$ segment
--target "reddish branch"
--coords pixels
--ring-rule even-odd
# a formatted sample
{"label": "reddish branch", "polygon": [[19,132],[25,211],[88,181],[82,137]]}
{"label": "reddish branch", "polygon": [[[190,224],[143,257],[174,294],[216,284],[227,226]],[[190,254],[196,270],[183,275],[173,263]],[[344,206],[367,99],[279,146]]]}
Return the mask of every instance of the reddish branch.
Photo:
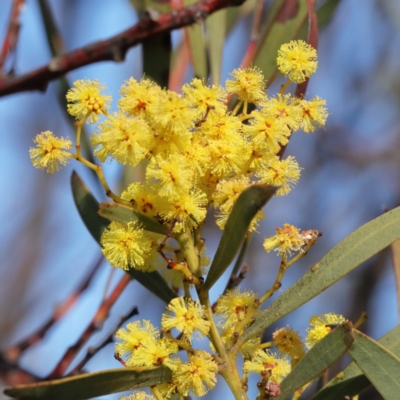
{"label": "reddish branch", "polygon": [[36,332],[21,342],[9,348],[5,351],[0,353],[0,377],[10,385],[31,383],[42,380],[41,378],[25,370],[18,365],[18,361],[23,351],[41,340],[52,326],[64,316],[74,305],[82,294],[87,288],[96,272],[99,268],[105,257],[101,256],[93,266],[88,275],[75,291],[60,305],[56,309],[54,313],[48,321]]}
{"label": "reddish branch", "polygon": [[107,40],[97,42],[63,55],[54,59],[48,64],[24,75],[17,77],[5,76],[0,78],[0,97],[10,94],[28,90],[45,90],[49,81],[56,79],[66,73],[86,65],[102,61],[123,61],[128,49],[155,35],[183,27],[201,21],[211,14],[223,8],[240,5],[246,0],[205,0],[186,8],[155,16],[151,13],[145,14],[135,25],[123,32]]}
{"label": "reddish branch", "polygon": [[85,343],[89,340],[94,333],[101,328],[108,315],[111,308],[116,302],[127,285],[131,282],[131,278],[127,273],[123,276],[109,296],[102,302],[95,315],[76,343],[67,349],[62,358],[54,369],[46,379],[51,379],[58,378],[64,375],[67,369]]}
{"label": "reddish branch", "polygon": [[10,361],[0,352],[0,378],[9,385],[27,384],[39,381],[41,380],[41,378],[25,370],[15,363]]}
{"label": "reddish branch", "polygon": [[76,375],[82,373],[85,365],[103,348],[109,343],[113,343],[113,339],[116,332],[126,320],[134,316],[139,314],[137,307],[133,307],[130,313],[122,317],[116,327],[111,334],[106,337],[98,346],[88,348],[86,355],[84,357],[75,367],[68,375],[69,376]]}
{"label": "reddish branch", "polygon": [[0,71],[2,71],[4,66],[5,61],[9,53],[16,48],[16,45],[18,40],[20,25],[19,17],[21,12],[25,5],[25,0],[13,0],[13,3],[10,16],[9,23],[6,35],[3,44],[1,51],[0,58]]}
{"label": "reddish branch", "polygon": [[95,274],[104,260],[103,255],[96,261],[88,275],[85,279],[65,301],[57,307],[54,313],[46,323],[37,331],[21,342],[11,347],[4,352],[4,357],[10,362],[17,362],[22,352],[28,348],[41,340],[55,323],[65,316],[70,309],[76,304],[83,292],[87,289]]}

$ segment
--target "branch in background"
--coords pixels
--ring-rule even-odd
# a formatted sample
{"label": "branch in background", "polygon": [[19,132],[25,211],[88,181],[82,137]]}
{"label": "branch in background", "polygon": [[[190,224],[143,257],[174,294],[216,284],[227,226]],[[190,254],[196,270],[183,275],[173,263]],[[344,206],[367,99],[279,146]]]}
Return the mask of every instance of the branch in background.
{"label": "branch in background", "polygon": [[45,336],[49,329],[69,311],[76,303],[81,295],[88,287],[95,274],[104,260],[103,254],[94,265],[86,278],[72,294],[60,305],[56,309],[54,313],[46,323],[36,332],[31,335],[26,339],[16,345],[9,348],[1,355],[6,360],[11,363],[16,363],[24,350],[37,343]]}
{"label": "branch in background", "polygon": [[132,280],[128,274],[124,274],[123,276],[111,293],[109,297],[104,300],[99,307],[95,315],[76,343],[67,349],[62,358],[46,379],[53,379],[58,378],[64,375],[69,366],[85,343],[89,340],[94,333],[100,329],[107,318],[110,310],[126,287]]}
{"label": "branch in background", "polygon": [[[18,39],[20,28],[20,23],[19,16],[25,5],[25,0],[13,0],[12,8],[11,10],[8,28],[1,51],[0,58],[0,71],[3,71],[4,65],[8,55],[11,51],[15,50]],[[11,67],[11,72],[13,69]]]}
{"label": "branch in background", "polygon": [[79,363],[67,376],[76,375],[82,373],[83,368],[90,360],[92,358],[103,348],[108,344],[113,342],[113,338],[116,332],[121,326],[124,322],[134,316],[139,314],[137,307],[133,307],[131,311],[126,315],[122,316],[120,320],[111,334],[104,339],[98,346],[88,348],[87,352],[85,356]]}
{"label": "branch in background", "polygon": [[53,59],[50,63],[33,71],[19,77],[0,77],[0,97],[10,94],[28,90],[45,90],[49,81],[56,79],[68,72],[93,63],[103,61],[123,61],[128,49],[155,35],[190,25],[204,19],[215,11],[231,6],[240,6],[245,0],[206,0],[182,9],[159,15],[152,12],[147,13],[131,28],[109,39],[91,44]]}
{"label": "branch in background", "polygon": [[9,385],[29,384],[30,383],[36,382],[41,380],[41,378],[27,371],[20,367],[15,363],[8,360],[4,355],[5,354],[0,353],[0,376],[1,380]]}

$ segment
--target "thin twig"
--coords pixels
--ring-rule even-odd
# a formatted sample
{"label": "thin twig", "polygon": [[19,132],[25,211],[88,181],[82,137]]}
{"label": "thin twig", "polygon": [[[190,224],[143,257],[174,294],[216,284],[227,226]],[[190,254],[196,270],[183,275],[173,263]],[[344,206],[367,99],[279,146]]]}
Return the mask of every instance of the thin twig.
{"label": "thin twig", "polygon": [[19,366],[16,363],[9,360],[5,357],[3,353],[0,353],[0,377],[2,381],[11,386],[21,384],[27,384],[39,381],[41,380],[41,378],[25,370]]}
{"label": "thin twig", "polygon": [[[242,265],[243,259],[245,255],[251,236],[250,232],[248,232],[243,241],[240,252],[238,256],[231,274],[223,292],[224,294],[229,290],[234,288],[238,286],[245,277],[248,270],[248,265]],[[218,302],[218,300],[213,303],[212,308],[214,313]],[[241,268],[240,270],[239,272],[239,268]]]}
{"label": "thin twig", "polygon": [[[13,0],[13,3],[10,15],[9,23],[6,35],[3,44],[1,51],[0,58],[0,71],[2,71],[7,57],[11,51],[15,50],[18,39],[20,28],[20,23],[19,16],[25,5],[25,0]],[[11,72],[13,69],[11,67]]]}
{"label": "thin twig", "polygon": [[245,0],[205,0],[196,4],[154,17],[147,12],[134,26],[107,40],[99,41],[53,59],[50,63],[26,74],[18,77],[0,77],[0,97],[10,94],[28,90],[45,90],[49,81],[56,79],[66,73],[86,65],[102,61],[114,61],[119,62],[124,60],[127,51],[132,47],[155,35],[187,26],[202,20],[214,12],[230,6],[240,6]]}
{"label": "thin twig", "polygon": [[67,376],[76,375],[82,373],[83,368],[96,354],[108,344],[113,342],[113,338],[116,332],[121,326],[124,322],[134,316],[139,314],[137,307],[133,307],[131,311],[127,314],[121,317],[115,329],[113,329],[112,333],[105,338],[98,346],[88,348],[87,352],[85,356],[78,364]]}
{"label": "thin twig", "polygon": [[253,62],[256,50],[260,35],[261,21],[262,14],[263,8],[265,2],[262,0],[257,0],[256,8],[255,9],[254,14],[252,31],[250,41],[245,54],[242,61],[241,66],[242,68],[246,68],[250,66]]}
{"label": "thin twig", "polygon": [[58,321],[66,315],[77,302],[82,294],[88,287],[94,276],[104,260],[103,254],[93,265],[88,275],[75,290],[64,302],[57,306],[54,313],[46,323],[37,331],[21,342],[11,347],[4,352],[4,357],[11,362],[16,362],[23,351],[40,341],[55,324]]}
{"label": "thin twig", "polygon": [[96,331],[100,329],[108,316],[111,308],[116,302],[127,285],[131,282],[131,277],[125,273],[110,295],[107,299],[103,300],[95,315],[83,333],[78,339],[75,344],[68,348],[59,362],[52,372],[49,375],[46,379],[51,379],[58,378],[64,375],[65,372],[80,350]]}

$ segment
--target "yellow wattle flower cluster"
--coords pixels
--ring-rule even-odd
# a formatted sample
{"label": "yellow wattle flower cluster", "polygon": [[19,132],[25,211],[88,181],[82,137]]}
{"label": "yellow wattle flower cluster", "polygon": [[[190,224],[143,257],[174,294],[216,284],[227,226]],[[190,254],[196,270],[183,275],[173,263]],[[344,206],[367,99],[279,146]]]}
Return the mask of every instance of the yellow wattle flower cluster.
{"label": "yellow wattle flower cluster", "polygon": [[[292,134],[299,130],[309,133],[324,125],[327,117],[325,101],[317,97],[309,101],[285,94],[286,84],[277,96],[268,96],[265,91],[266,81],[258,68],[235,69],[223,88],[219,85],[208,86],[196,78],[182,88],[181,94],[166,90],[147,79],[129,79],[121,88],[117,112],[109,113],[111,97],[101,93],[106,88],[97,81],[81,80],[67,93],[68,110],[77,120],[76,154],[71,152],[72,141],[55,137],[49,130],[35,138],[36,148],[29,150],[34,167],[54,172],[74,158],[96,171],[109,197],[165,226],[170,232],[169,237],[146,231],[136,222],[112,222],[103,234],[101,241],[103,253],[112,266],[124,269],[134,268],[143,271],[154,271],[170,265],[165,275],[173,288],[184,286],[186,297],[173,298],[161,320],[162,333],[147,320],[132,322],[117,332],[116,352],[128,367],[148,369],[164,366],[172,369],[172,381],[151,388],[155,397],[140,391],[124,399],[144,400],[163,397],[168,400],[173,394],[202,396],[215,386],[222,356],[192,348],[193,338],[218,335],[220,340],[212,343],[212,353],[217,353],[216,346],[229,352],[238,336],[257,316],[260,300],[252,291],[229,290],[216,302],[215,313],[221,322],[218,327],[209,308],[190,298],[189,283],[183,279],[189,276],[199,281],[209,260],[205,255],[201,230],[208,211],[212,206],[216,211],[216,223],[223,230],[236,200],[243,191],[256,183],[266,184],[277,187],[277,196],[286,195],[299,178],[301,169],[293,156],[281,159],[280,150],[287,145]],[[264,380],[278,385],[305,353],[305,347],[299,335],[285,327],[275,334],[273,343],[281,354],[271,352],[266,344],[261,344],[261,335],[251,339],[240,348],[245,360],[243,370],[245,374],[256,373]],[[114,160],[124,165],[142,168],[144,181],[131,183],[119,197],[112,194],[99,167],[84,159],[80,152],[80,136],[83,123],[96,123],[103,117],[91,138],[94,154],[101,162]],[[301,83],[316,70],[316,51],[301,41],[294,41],[280,48],[277,67],[293,82]],[[283,258],[302,249],[318,235],[316,231],[302,232],[286,223],[275,235],[264,242],[265,251],[276,250]],[[185,258],[186,254],[168,239],[184,234],[191,240],[198,263],[195,267]],[[314,327],[308,331],[307,347],[321,339],[329,330],[324,321],[313,320]],[[248,229],[253,232],[263,216],[260,210]],[[188,358],[185,362],[177,355],[180,350],[185,350]],[[231,110],[228,99],[236,100]]]}
{"label": "yellow wattle flower cluster", "polygon": [[[102,93],[106,88],[97,81],[81,80],[67,93],[68,111],[82,123],[96,123],[102,114],[105,118],[97,127],[91,138],[95,156],[101,161],[113,160],[134,167],[140,164],[145,168],[145,181],[132,183],[122,194],[121,198],[128,201],[135,210],[163,222],[167,227],[174,223],[175,233],[193,231],[203,224],[209,207],[214,205],[218,225],[223,229],[236,199],[242,191],[255,183],[262,183],[278,187],[277,196],[287,194],[300,177],[300,169],[294,157],[280,158],[277,154],[297,129],[311,132],[324,124],[327,116],[325,101],[317,98],[308,102],[283,93],[270,97],[265,92],[266,81],[258,68],[239,69],[234,70],[224,87],[217,85],[209,87],[197,78],[183,86],[181,94],[162,89],[148,79],[136,80],[131,78],[122,87],[117,112],[108,113],[111,97]],[[143,260],[141,249],[146,253],[160,243],[153,236],[137,228],[137,240],[131,226],[113,223],[105,233],[102,240],[103,253],[112,265],[125,269],[133,267],[145,270],[157,269],[160,265],[151,266]],[[69,153],[71,142],[57,138],[49,131],[36,138],[37,149],[31,149],[31,157],[35,166],[53,172],[73,158],[82,161],[81,156]],[[295,75],[309,76],[316,68],[316,56],[304,42],[298,41],[283,46],[279,52],[278,65],[293,81]],[[239,101],[232,112],[228,107],[228,95],[235,95]],[[263,214],[259,211],[249,229],[254,231]],[[247,108],[252,102],[257,108],[249,113]]]}

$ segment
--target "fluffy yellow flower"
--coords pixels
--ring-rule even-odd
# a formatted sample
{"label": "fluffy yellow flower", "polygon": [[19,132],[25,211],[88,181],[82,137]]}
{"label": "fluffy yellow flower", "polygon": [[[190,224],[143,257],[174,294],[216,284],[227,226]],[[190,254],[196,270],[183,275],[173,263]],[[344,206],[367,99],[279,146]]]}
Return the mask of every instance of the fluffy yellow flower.
{"label": "fluffy yellow flower", "polygon": [[102,94],[101,93],[106,87],[100,84],[96,79],[92,81],[87,79],[75,81],[74,83],[74,87],[68,90],[66,97],[68,102],[73,104],[68,104],[67,108],[68,112],[78,120],[88,115],[89,115],[88,122],[93,123],[97,122],[99,118],[99,114],[105,114],[109,106],[111,100],[111,96]]}
{"label": "fluffy yellow flower", "polygon": [[132,77],[122,86],[120,91],[121,97],[118,103],[119,108],[121,112],[125,112],[131,115],[138,115],[143,117],[149,115],[149,108],[157,102],[162,90],[157,84],[148,79],[143,79],[139,82]]}
{"label": "fluffy yellow flower", "polygon": [[262,183],[277,187],[279,187],[276,193],[277,196],[287,195],[290,192],[291,188],[299,179],[301,170],[299,166],[294,157],[290,156],[285,159],[281,160],[277,157],[270,159],[264,169],[258,170],[257,175],[260,179],[260,183]]}
{"label": "fluffy yellow flower", "polygon": [[207,112],[213,114],[224,115],[227,109],[226,103],[227,99],[227,95],[224,89],[218,85],[214,85],[210,87],[204,85],[203,81],[195,77],[189,84],[185,84],[182,88],[182,91],[185,95],[185,97],[190,105],[194,106],[196,111],[196,118],[203,118]]}
{"label": "fluffy yellow flower", "polygon": [[278,52],[277,64],[280,71],[287,76],[292,82],[301,83],[303,82],[316,71],[317,65],[317,52],[312,46],[301,40],[294,40],[289,43],[283,44]]}
{"label": "fluffy yellow flower", "polygon": [[194,394],[195,396],[202,397],[207,393],[209,389],[214,389],[216,382],[216,374],[218,370],[218,367],[210,354],[204,351],[196,351],[192,354],[189,354],[189,362],[180,364],[173,372],[173,380],[180,394],[186,396]]}
{"label": "fluffy yellow flower", "polygon": [[306,344],[307,348],[311,348],[324,337],[333,329],[331,325],[335,325],[343,323],[347,321],[343,316],[338,314],[333,313],[329,313],[321,316],[316,315],[310,318],[310,328],[307,329]]}
{"label": "fluffy yellow flower", "polygon": [[168,367],[173,370],[180,361],[176,358],[171,358],[170,355],[178,352],[178,345],[173,341],[167,338],[155,339],[149,338],[141,342],[141,344],[135,351],[128,364],[130,367],[144,367],[150,369],[163,365]]}
{"label": "fluffy yellow flower", "polygon": [[196,113],[194,109],[190,107],[189,103],[183,96],[171,91],[162,91],[158,97],[158,101],[151,106],[150,109],[151,118],[155,121],[156,124],[165,128],[168,127],[176,134],[184,133],[193,128],[196,117]]}
{"label": "fluffy yellow flower", "polygon": [[187,193],[183,192],[175,196],[161,197],[158,199],[157,208],[160,214],[165,220],[170,221],[176,220],[177,221],[174,228],[174,232],[189,231],[196,227],[205,219],[207,210],[206,208],[207,204],[207,198],[205,194],[199,190],[193,190]]}
{"label": "fluffy yellow flower", "polygon": [[255,67],[253,68],[239,68],[234,70],[231,74],[234,79],[226,81],[226,88],[229,93],[235,93],[239,99],[251,103],[257,103],[262,100],[266,98],[265,87],[265,79],[260,69]]}
{"label": "fluffy yellow flower", "polygon": [[147,180],[153,180],[157,181],[158,193],[161,196],[176,197],[181,195],[183,193],[187,193],[194,183],[193,181],[194,177],[194,171],[189,164],[187,160],[183,155],[177,154],[171,154],[166,157],[160,154],[152,158],[146,170],[146,176]]}
{"label": "fluffy yellow flower", "polygon": [[127,364],[130,365],[134,363],[135,355],[135,351],[142,346],[144,342],[151,340],[155,340],[159,339],[159,332],[157,328],[152,325],[150,321],[146,320],[141,321],[137,321],[127,324],[126,329],[120,328],[116,333],[116,339],[120,341],[115,344],[115,351],[122,357],[127,355]]}
{"label": "fluffy yellow flower", "polygon": [[184,299],[183,297],[179,297],[172,300],[169,304],[167,309],[176,315],[163,314],[161,323],[164,330],[170,331],[174,328],[183,333],[182,340],[191,343],[192,341],[192,336],[195,332],[199,332],[201,336],[205,336],[208,334],[210,327],[210,322],[204,319],[205,314],[204,307],[191,299]]}
{"label": "fluffy yellow flower", "polygon": [[62,138],[58,138],[50,131],[45,131],[35,137],[34,142],[37,146],[36,148],[31,148],[29,152],[33,166],[39,169],[47,169],[47,172],[53,173],[59,170],[61,165],[65,166],[71,157],[71,154],[66,150],[70,150],[72,147],[72,143],[70,140]]}
{"label": "fluffy yellow flower", "polygon": [[143,229],[138,227],[137,223],[132,221],[127,224],[112,222],[102,235],[101,240],[102,252],[111,265],[126,270],[130,268],[135,268],[140,270],[149,269],[145,259],[146,258],[151,249],[152,241]]}
{"label": "fluffy yellow flower", "polygon": [[135,208],[141,213],[152,217],[156,215],[158,211],[156,207],[157,201],[157,193],[153,185],[152,185],[147,182],[143,183],[139,182],[135,182],[130,184],[127,189],[123,191],[121,195],[122,199],[132,202]]}
{"label": "fluffy yellow flower", "polygon": [[259,307],[255,302],[258,296],[253,292],[249,290],[241,293],[239,288],[234,289],[229,291],[225,294],[218,300],[215,312],[217,316],[221,318],[223,325],[226,328],[234,325],[239,322],[245,318],[248,312],[249,308]]}
{"label": "fluffy yellow flower", "polygon": [[303,110],[303,115],[300,126],[300,129],[307,133],[314,132],[318,128],[324,126],[328,115],[325,105],[326,105],[326,101],[317,96],[313,100],[307,101],[305,100],[301,100],[300,105]]}
{"label": "fluffy yellow flower", "polygon": [[304,244],[305,240],[299,230],[295,226],[285,223],[283,228],[276,228],[277,234],[269,238],[265,239],[263,246],[267,252],[274,250],[282,255],[287,253],[291,256],[292,252],[300,251]]}
{"label": "fluffy yellow flower", "polygon": [[114,158],[116,161],[125,165],[135,166],[148,155],[154,144],[153,131],[146,122],[142,118],[134,117],[130,117],[123,114],[116,113],[108,117],[107,120],[98,127],[99,133],[92,134],[91,141],[93,147],[100,146],[93,154],[103,162],[108,158]]}
{"label": "fluffy yellow flower", "polygon": [[266,116],[270,116],[279,120],[283,124],[290,128],[291,131],[295,131],[299,129],[302,119],[303,112],[298,99],[294,97],[289,94],[281,95],[280,94],[275,97],[271,97],[269,98],[261,104],[260,112]]}
{"label": "fluffy yellow flower", "polygon": [[291,370],[291,366],[287,359],[283,358],[279,358],[277,354],[272,353],[268,350],[257,350],[250,361],[245,361],[243,368],[245,372],[252,373],[258,373],[262,377],[270,371],[271,371],[271,375],[268,382],[280,383],[286,375],[288,375]]}
{"label": "fluffy yellow flower", "polygon": [[260,111],[256,111],[251,114],[250,125],[246,125],[246,133],[251,136],[251,142],[258,146],[264,144],[266,151],[272,154],[277,154],[280,150],[282,145],[286,145],[288,143],[291,132],[286,123],[276,116],[265,114]]}

